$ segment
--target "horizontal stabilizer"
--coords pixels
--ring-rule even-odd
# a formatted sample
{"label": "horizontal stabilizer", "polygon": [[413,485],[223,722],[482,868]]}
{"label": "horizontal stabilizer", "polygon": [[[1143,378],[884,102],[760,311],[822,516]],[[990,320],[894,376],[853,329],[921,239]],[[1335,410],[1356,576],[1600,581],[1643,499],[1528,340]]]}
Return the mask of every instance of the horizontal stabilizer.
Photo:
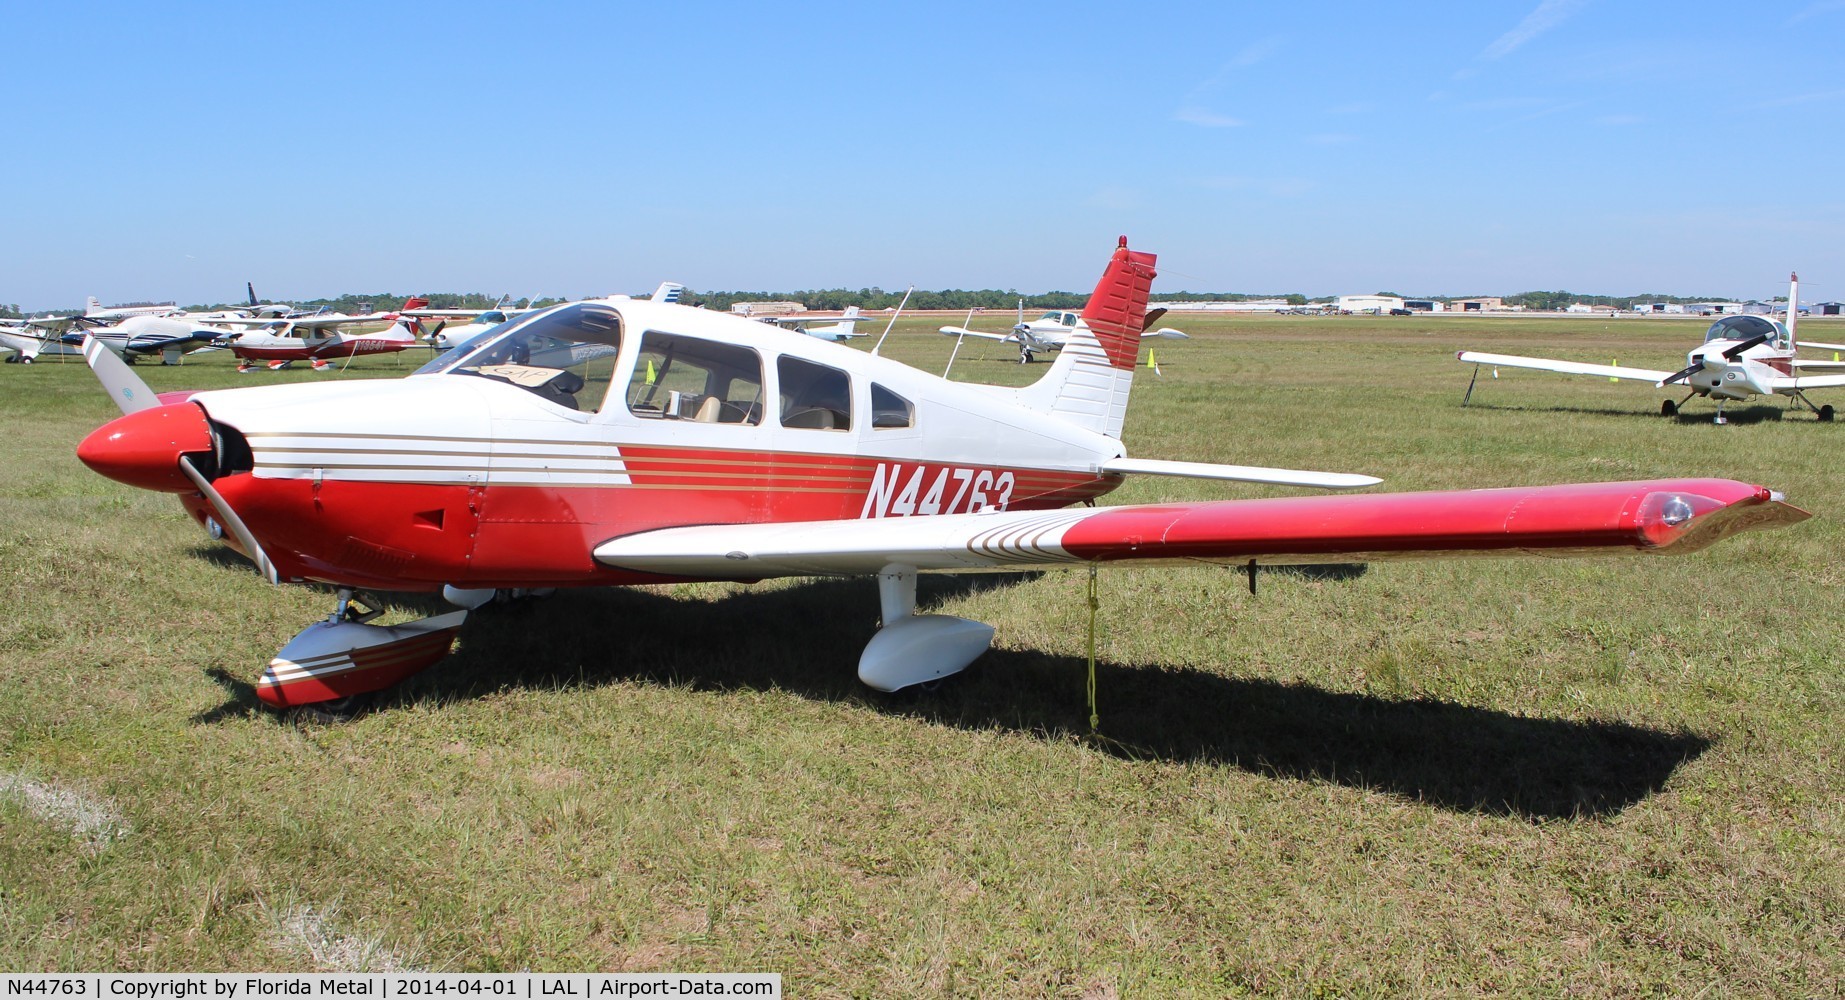
{"label": "horizontal stabilizer", "polygon": [[1375,485],[1383,481],[1373,476],[1233,465],[1125,458],[1116,458],[1104,462],[1101,469],[1104,473],[1154,475],[1334,489],[1352,489]]}

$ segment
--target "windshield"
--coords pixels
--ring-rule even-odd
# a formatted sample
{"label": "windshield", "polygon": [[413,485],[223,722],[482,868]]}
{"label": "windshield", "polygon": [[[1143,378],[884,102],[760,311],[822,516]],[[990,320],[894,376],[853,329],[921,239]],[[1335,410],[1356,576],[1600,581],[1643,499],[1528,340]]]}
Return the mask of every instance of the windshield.
{"label": "windshield", "polygon": [[1717,341],[1742,341],[1765,335],[1777,342],[1784,342],[1787,337],[1786,328],[1778,322],[1756,315],[1728,316],[1712,324],[1705,337],[1706,342]]}
{"label": "windshield", "polygon": [[591,412],[599,409],[606,395],[620,343],[620,315],[603,303],[578,303],[557,308],[523,321],[502,324],[476,337],[420,370],[486,378],[518,386],[558,405]]}

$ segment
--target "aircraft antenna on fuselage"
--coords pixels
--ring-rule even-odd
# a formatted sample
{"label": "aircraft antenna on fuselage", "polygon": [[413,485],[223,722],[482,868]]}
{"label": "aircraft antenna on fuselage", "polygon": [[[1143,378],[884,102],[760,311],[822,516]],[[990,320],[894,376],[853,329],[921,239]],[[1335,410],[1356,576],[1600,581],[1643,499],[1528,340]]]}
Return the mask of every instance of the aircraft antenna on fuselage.
{"label": "aircraft antenna on fuselage", "polygon": [[882,345],[902,312],[914,290],[913,283],[906,291],[905,295],[888,323],[886,329],[881,335],[877,343],[870,352],[874,356],[879,356]]}

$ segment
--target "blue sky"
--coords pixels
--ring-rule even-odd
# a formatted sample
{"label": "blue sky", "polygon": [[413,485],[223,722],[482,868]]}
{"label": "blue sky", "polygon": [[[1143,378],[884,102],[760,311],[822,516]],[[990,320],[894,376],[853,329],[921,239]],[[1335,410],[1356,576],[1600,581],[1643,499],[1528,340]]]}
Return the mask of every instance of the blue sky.
{"label": "blue sky", "polygon": [[231,300],[250,279],[264,296],[286,299],[387,288],[570,296],[644,290],[667,278],[699,288],[919,287],[1088,288],[1119,233],[1162,257],[1158,289],[1455,294],[1566,288],[1584,293],[1783,294],[1789,268],[1803,271],[1803,297],[1845,299],[1845,0],[1648,4],[1571,0],[1399,5],[1182,3],[678,5],[562,4],[32,4],[8,0],[9,60],[0,116],[15,151],[0,166],[0,300],[37,308],[134,299]]}

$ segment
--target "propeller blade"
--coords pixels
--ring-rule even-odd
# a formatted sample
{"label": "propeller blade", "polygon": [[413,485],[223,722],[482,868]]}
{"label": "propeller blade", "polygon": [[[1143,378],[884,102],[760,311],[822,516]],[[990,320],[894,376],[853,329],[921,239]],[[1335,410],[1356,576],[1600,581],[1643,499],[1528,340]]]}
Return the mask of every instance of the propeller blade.
{"label": "propeller blade", "polygon": [[189,456],[182,455],[179,460],[180,468],[212,505],[220,522],[236,539],[255,564],[258,571],[271,585],[279,582],[278,574],[273,564],[242,520],[210,482],[193,464]]}
{"label": "propeller blade", "polygon": [[1684,369],[1669,376],[1659,383],[1661,387],[1682,381],[1702,370],[1705,365],[1701,362],[1689,366]]}
{"label": "propeller blade", "polygon": [[1734,361],[1739,359],[1743,353],[1750,349],[1766,342],[1772,338],[1773,334],[1760,334],[1725,350],[1722,356],[1729,361]]}
{"label": "propeller blade", "polygon": [[101,384],[125,415],[160,405],[156,393],[130,369],[126,363],[99,340],[87,334],[82,338],[82,349],[85,360]]}

